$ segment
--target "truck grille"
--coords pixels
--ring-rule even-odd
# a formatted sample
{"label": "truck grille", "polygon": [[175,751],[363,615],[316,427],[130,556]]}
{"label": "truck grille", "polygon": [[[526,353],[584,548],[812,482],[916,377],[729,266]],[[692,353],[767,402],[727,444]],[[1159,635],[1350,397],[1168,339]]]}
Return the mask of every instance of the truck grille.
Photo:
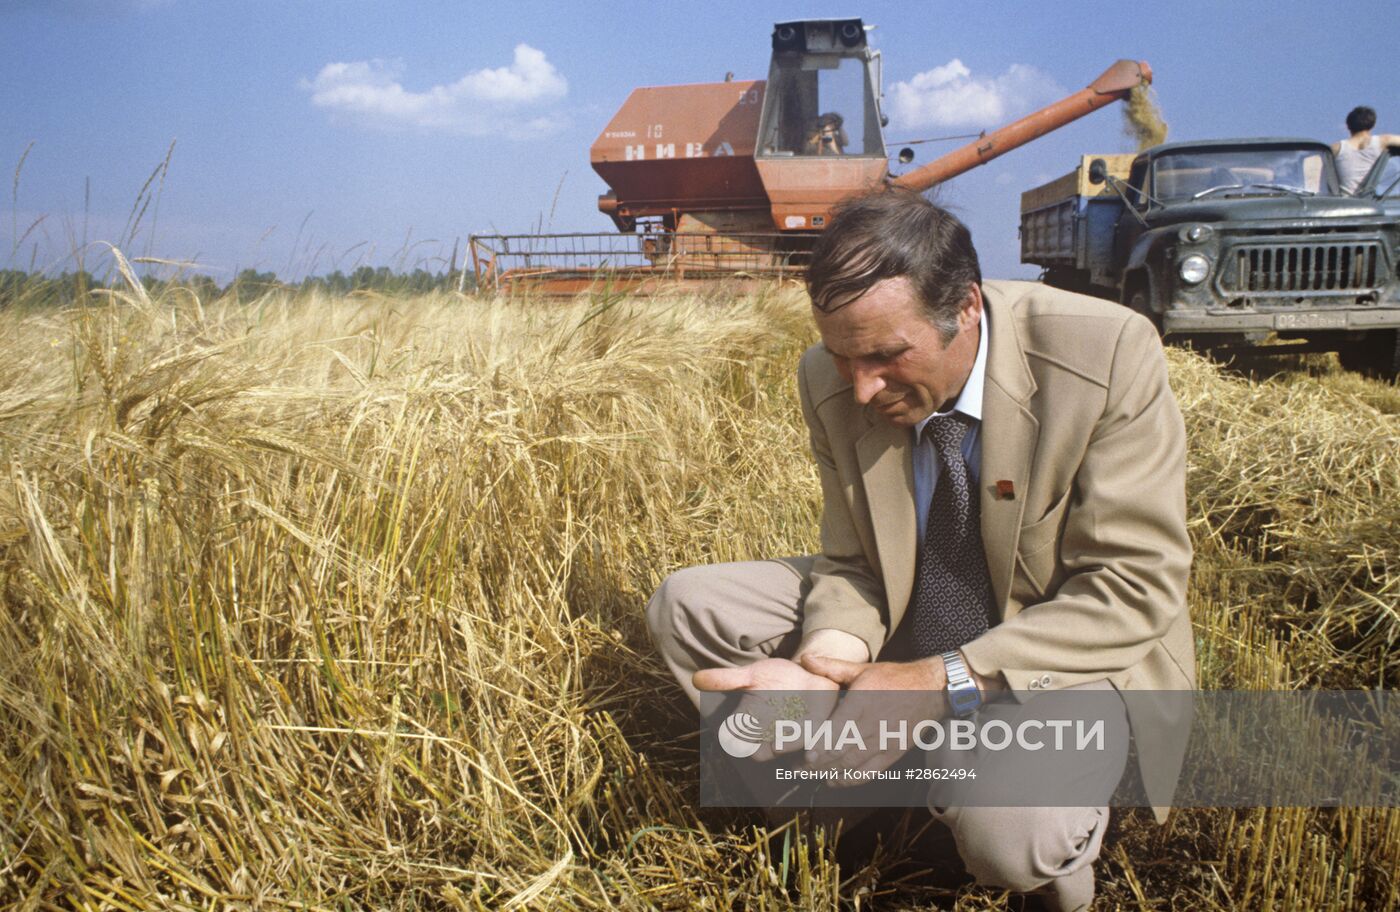
{"label": "truck grille", "polygon": [[1375,290],[1384,274],[1386,262],[1379,242],[1333,242],[1327,243],[1262,245],[1234,248],[1232,269],[1227,269],[1221,278],[1223,290],[1229,293],[1282,294],[1316,292],[1363,292]]}

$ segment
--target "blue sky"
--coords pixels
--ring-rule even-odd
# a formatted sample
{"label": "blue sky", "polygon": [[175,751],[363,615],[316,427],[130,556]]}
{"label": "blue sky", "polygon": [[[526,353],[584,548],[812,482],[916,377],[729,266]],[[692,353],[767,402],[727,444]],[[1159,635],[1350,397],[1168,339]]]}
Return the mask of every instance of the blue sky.
{"label": "blue sky", "polygon": [[[884,55],[886,92],[912,101],[893,110],[887,141],[990,129],[1086,84],[1119,57],[1146,59],[1155,70],[1157,95],[1174,140],[1263,134],[1339,139],[1346,110],[1363,102],[1379,109],[1381,131],[1400,132],[1400,101],[1393,64],[1400,35],[1393,2],[1175,2],[1134,20],[1135,4],[1017,2],[601,3],[462,3],[365,0],[0,0],[0,165],[11,177],[26,147],[33,146],[0,214],[0,267],[71,268],[70,252],[84,239],[84,186],[88,185],[86,240],[118,240],[144,182],[176,141],[157,211],[148,210],[127,253],[193,261],[221,281],[247,266],[289,275],[368,263],[437,268],[457,237],[496,230],[611,230],[595,201],[606,188],[588,166],[588,148],[633,87],[766,76],[772,22],[785,19],[859,15],[878,26],[871,39]],[[1016,227],[1020,191],[1071,169],[1080,153],[1130,151],[1115,105],[945,185],[942,198],[970,224],[988,276],[1034,276],[1018,259]],[[921,162],[954,144],[919,147]]]}

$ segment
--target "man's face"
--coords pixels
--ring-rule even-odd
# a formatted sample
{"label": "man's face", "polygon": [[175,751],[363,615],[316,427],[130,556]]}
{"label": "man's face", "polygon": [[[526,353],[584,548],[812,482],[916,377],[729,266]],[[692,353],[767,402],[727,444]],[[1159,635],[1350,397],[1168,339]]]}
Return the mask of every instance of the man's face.
{"label": "man's face", "polygon": [[938,329],[928,321],[908,279],[902,277],[880,281],[853,302],[830,313],[814,312],[819,333],[841,376],[852,383],[857,402],[870,405],[887,421],[896,427],[911,427],[937,410],[951,406],[965,384],[977,356],[982,298],[976,285],[969,286],[968,297],[958,313],[958,334],[945,347]]}

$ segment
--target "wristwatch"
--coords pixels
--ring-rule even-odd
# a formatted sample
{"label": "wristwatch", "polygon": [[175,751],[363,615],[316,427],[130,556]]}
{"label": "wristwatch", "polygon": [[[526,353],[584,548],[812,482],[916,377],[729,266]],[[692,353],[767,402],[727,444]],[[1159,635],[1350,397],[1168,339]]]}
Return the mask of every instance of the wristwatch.
{"label": "wristwatch", "polygon": [[982,702],[982,695],[958,651],[950,651],[942,654],[948,679],[947,691],[950,708],[955,716],[964,718],[975,714]]}

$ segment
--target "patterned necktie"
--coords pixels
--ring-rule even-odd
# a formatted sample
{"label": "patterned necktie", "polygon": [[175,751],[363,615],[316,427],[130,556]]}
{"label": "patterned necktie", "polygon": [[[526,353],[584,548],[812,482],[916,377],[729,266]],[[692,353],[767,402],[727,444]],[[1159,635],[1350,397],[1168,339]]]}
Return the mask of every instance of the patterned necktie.
{"label": "patterned necktie", "polygon": [[923,542],[918,557],[914,590],[907,613],[909,645],[917,658],[954,650],[986,632],[995,608],[980,530],[980,506],[976,490],[971,485],[961,448],[969,426],[961,415],[934,416],[923,431],[932,440],[942,467],[933,494]]}

